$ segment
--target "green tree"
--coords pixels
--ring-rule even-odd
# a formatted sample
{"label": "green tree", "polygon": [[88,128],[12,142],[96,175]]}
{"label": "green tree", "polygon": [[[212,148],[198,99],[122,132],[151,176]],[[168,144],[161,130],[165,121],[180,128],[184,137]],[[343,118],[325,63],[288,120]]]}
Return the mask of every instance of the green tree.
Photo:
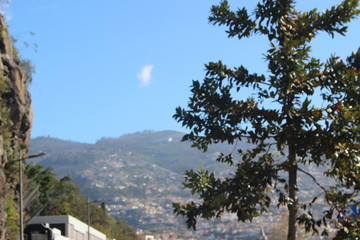
{"label": "green tree", "polygon": [[25,172],[28,178],[28,182],[27,186],[28,190],[27,205],[26,209],[27,215],[30,219],[35,213],[43,216],[50,215],[70,215],[86,223],[88,215],[88,204],[90,212],[91,226],[102,232],[108,236],[117,239],[123,239],[123,234],[126,233],[129,240],[136,239],[136,232],[131,228],[122,222],[117,223],[114,218],[107,215],[106,206],[103,202],[100,206],[91,201],[89,204],[86,196],[82,194],[79,186],[71,182],[69,177],[65,177],[58,179],[54,173],[52,168],[44,168],[43,166],[35,164],[31,164],[26,166]]}
{"label": "green tree", "polygon": [[128,226],[123,222],[118,222],[112,217],[108,216],[105,208],[107,207],[102,202],[100,206],[93,202],[87,203],[88,201],[87,197],[81,193],[81,191],[78,185],[72,183],[68,183],[64,189],[64,193],[55,198],[49,203],[47,207],[41,214],[44,215],[71,215],[86,223],[87,221],[88,211],[87,204],[89,204],[91,226],[104,233],[109,237],[120,240],[120,239],[124,239],[122,234],[127,233],[127,240],[135,240],[137,235],[135,230]]}
{"label": "green tree", "polygon": [[[270,48],[265,54],[268,70],[267,74],[250,73],[244,66],[229,68],[221,62],[211,62],[206,65],[206,76],[202,82],[193,81],[191,90],[192,94],[186,110],[178,106],[174,118],[184,126],[190,129],[188,134],[184,135],[183,141],[191,141],[194,147],[206,151],[211,144],[222,143],[235,144],[239,141],[246,141],[254,145],[245,151],[239,149],[234,153],[224,153],[219,156],[217,161],[231,165],[235,170],[234,175],[224,178],[217,178],[213,172],[203,170],[186,172],[184,186],[200,197],[198,201],[186,204],[174,203],[174,213],[186,217],[188,227],[195,228],[197,216],[206,219],[220,217],[223,212],[232,212],[237,214],[238,220],[249,221],[267,211],[271,204],[271,191],[278,193],[278,206],[287,205],[289,212],[288,239],[296,239],[296,229],[298,224],[302,224],[307,231],[319,232],[320,226],[326,226],[334,215],[339,222],[342,217],[342,210],[350,203],[355,201],[360,185],[359,173],[360,169],[359,138],[360,126],[359,91],[360,49],[354,52],[345,60],[333,55],[325,62],[310,56],[310,42],[321,32],[327,33],[332,37],[336,34],[344,35],[347,30],[346,24],[359,15],[358,0],[345,0],[327,10],[320,13],[315,9],[305,12],[296,11],[294,0],[263,0],[258,3],[252,15],[244,8],[232,11],[227,0],[212,7],[209,21],[215,25],[223,25],[227,27],[227,36],[241,39],[256,34],[266,36],[270,44]],[[311,202],[299,203],[298,196],[299,189],[297,175],[300,170],[317,183],[323,192],[328,209],[321,218],[315,219],[310,208],[320,198],[314,198]],[[324,175],[336,181],[329,189],[321,186],[311,174],[300,167],[309,164],[326,168]],[[339,225],[339,232],[350,238],[359,233],[359,225],[347,222]],[[242,97],[243,92],[251,93],[250,97]],[[286,173],[287,177],[281,177],[281,173]],[[328,234],[325,228],[321,234]],[[317,98],[322,101],[312,101]]]}
{"label": "green tree", "polygon": [[25,171],[25,175],[27,176],[28,180],[25,187],[25,209],[27,213],[26,220],[30,219],[34,216],[44,211],[52,200],[60,196],[65,193],[71,177],[65,177],[58,179],[54,173],[52,168],[45,168],[41,165],[35,164],[31,164],[26,166]]}
{"label": "green tree", "polygon": [[113,227],[112,231],[114,235],[114,239],[115,238],[119,240],[133,240],[140,239],[140,238],[133,229],[128,226],[124,221],[119,221],[121,222],[117,222]]}

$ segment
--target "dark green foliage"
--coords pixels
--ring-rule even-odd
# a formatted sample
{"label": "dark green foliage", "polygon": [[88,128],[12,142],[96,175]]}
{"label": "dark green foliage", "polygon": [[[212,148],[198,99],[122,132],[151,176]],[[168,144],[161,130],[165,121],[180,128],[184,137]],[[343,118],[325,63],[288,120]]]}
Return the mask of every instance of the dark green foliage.
{"label": "dark green foliage", "polygon": [[26,219],[29,220],[34,216],[42,212],[49,204],[54,198],[58,197],[64,193],[68,183],[69,183],[70,179],[69,177],[65,177],[61,179],[58,179],[51,168],[45,168],[40,165],[31,164],[26,166],[25,171],[25,175],[27,175],[28,179],[25,189],[25,207],[27,214]]}
{"label": "dark green foliage", "polygon": [[[109,237],[113,237],[116,239],[123,239],[122,236],[123,232],[127,232],[129,235],[128,239],[136,239],[136,232],[125,224],[123,223],[117,223],[114,218],[108,216],[105,209],[106,205],[102,202],[100,206],[91,201],[88,203],[87,197],[81,193],[79,186],[70,182],[70,177],[63,177],[62,179],[58,179],[51,168],[45,168],[40,165],[28,165],[26,168],[26,174],[29,179],[29,183],[33,183],[33,185],[28,184],[28,188],[37,184],[37,187],[32,189],[38,190],[37,200],[41,203],[32,201],[28,201],[28,205],[26,209],[28,217],[32,213],[43,215],[70,215],[86,223],[88,214],[88,205],[89,203],[90,212],[91,226],[104,233]],[[114,228],[118,228],[114,235]]]}
{"label": "dark green foliage", "polygon": [[[251,16],[245,8],[233,12],[226,0],[211,8],[210,23],[227,26],[228,37],[249,37],[254,34],[265,35],[270,43],[270,48],[265,54],[269,72],[265,74],[251,74],[244,66],[229,68],[220,61],[206,64],[206,74],[203,81],[193,81],[190,100],[187,109],[177,108],[174,118],[191,131],[183,137],[183,141],[191,141],[194,146],[206,152],[211,144],[222,143],[235,144],[243,140],[254,145],[247,150],[239,149],[237,153],[219,155],[218,161],[233,165],[235,170],[233,176],[223,179],[215,177],[213,173],[188,171],[183,185],[199,197],[199,201],[183,205],[174,204],[176,214],[185,216],[189,227],[195,228],[197,217],[207,218],[220,217],[223,212],[235,212],[241,221],[250,220],[268,210],[272,191],[278,193],[278,205],[287,205],[289,212],[289,228],[288,239],[296,239],[296,220],[308,230],[318,234],[321,226],[326,226],[333,215],[340,221],[342,209],[352,202],[356,201],[360,184],[360,156],[359,152],[360,114],[359,94],[360,68],[360,48],[344,60],[332,55],[325,63],[310,56],[310,42],[320,32],[325,32],[333,36],[337,33],[344,35],[347,29],[347,23],[359,15],[358,0],[344,1],[328,10],[320,13],[315,9],[305,12],[300,12],[295,9],[295,1],[288,0],[282,1],[266,0],[260,1]],[[311,214],[311,203],[299,204],[297,195],[300,190],[297,183],[299,170],[316,181],[312,175],[300,168],[299,164],[309,164],[325,167],[324,175],[336,181],[334,185],[326,189],[321,186],[328,209],[323,218],[317,219]],[[358,230],[344,230],[346,225],[339,225],[339,234]],[[281,179],[280,174],[284,172],[288,174],[288,179]],[[321,99],[320,103],[312,100],[316,98]],[[242,96],[242,92],[247,92],[247,96]],[[356,227],[354,223],[349,228]],[[301,205],[304,215],[300,210]]]}
{"label": "dark green foliage", "polygon": [[341,240],[345,239],[349,240],[358,239],[358,238],[360,235],[360,220],[358,219],[354,221],[348,221],[344,223],[343,223],[334,240]]}
{"label": "dark green foliage", "polygon": [[25,73],[27,82],[30,83],[32,83],[33,77],[32,77],[35,72],[35,68],[31,60],[27,59],[21,59],[20,62],[21,67]]}
{"label": "dark green foliage", "polygon": [[126,240],[138,239],[138,237],[133,229],[126,225],[126,223],[122,221],[119,221],[121,222],[117,222],[113,227],[113,231],[112,229],[114,235],[113,235],[116,239],[121,240],[123,239]]}
{"label": "dark green foliage", "polygon": [[[79,187],[73,183],[69,183],[65,189],[64,187],[64,193],[57,197],[52,200],[42,214],[45,215],[53,214],[60,215],[71,215],[86,223],[87,223],[87,204],[88,199],[82,194]],[[136,232],[131,228],[124,223],[117,223],[114,218],[108,216],[106,211],[104,211],[104,208],[95,203],[90,200],[90,217],[91,221],[90,225],[102,232],[106,234],[108,238],[112,237],[116,239],[122,239],[122,233],[125,232],[129,233],[128,240],[136,239]],[[114,229],[118,229],[115,232]]]}

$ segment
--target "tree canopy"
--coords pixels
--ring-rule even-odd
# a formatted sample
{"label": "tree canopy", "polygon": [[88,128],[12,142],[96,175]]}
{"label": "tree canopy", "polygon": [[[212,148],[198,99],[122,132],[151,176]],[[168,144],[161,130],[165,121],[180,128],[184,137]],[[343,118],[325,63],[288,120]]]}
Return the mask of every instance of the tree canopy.
{"label": "tree canopy", "polygon": [[136,232],[122,221],[118,222],[112,217],[107,215],[105,202],[100,206],[93,202],[92,201],[88,202],[88,198],[82,194],[79,186],[71,182],[69,177],[58,179],[54,173],[52,168],[45,168],[41,165],[31,164],[26,166],[25,172],[28,178],[26,202],[26,210],[28,219],[37,214],[44,216],[49,215],[70,215],[86,223],[88,214],[88,203],[90,212],[91,226],[104,233],[109,237],[116,239],[137,239]]}
{"label": "tree canopy", "polygon": [[[231,153],[221,153],[216,161],[234,166],[234,174],[225,178],[219,178],[212,172],[203,170],[186,172],[184,186],[197,196],[200,200],[184,204],[174,203],[174,213],[186,217],[188,227],[195,227],[198,216],[207,219],[220,216],[225,212],[236,213],[239,221],[249,221],[267,211],[272,203],[272,192],[277,193],[277,206],[286,205],[289,211],[288,239],[296,239],[296,227],[300,225],[316,234],[329,235],[326,228],[330,222],[336,224],[339,239],[351,238],[360,234],[359,222],[355,220],[350,221],[343,217],[343,212],[349,204],[358,204],[358,195],[360,187],[360,147],[359,143],[360,123],[359,84],[360,78],[360,48],[351,53],[345,60],[333,55],[324,62],[310,55],[311,49],[311,41],[321,32],[328,33],[332,38],[336,34],[345,35],[348,23],[359,15],[358,0],[346,0],[320,13],[316,8],[306,12],[297,11],[295,0],[261,0],[251,15],[246,8],[232,10],[228,2],[224,0],[211,8],[210,24],[227,26],[227,36],[241,38],[263,35],[267,37],[271,47],[264,53],[268,70],[267,74],[251,73],[243,66],[230,68],[220,61],[206,64],[206,73],[203,81],[194,80],[191,88],[191,97],[186,109],[178,106],[174,118],[191,131],[184,136],[183,140],[192,142],[193,146],[205,151],[210,145],[220,143],[235,144],[240,141],[248,141],[253,147],[245,150],[239,149]],[[299,170],[319,186],[323,198],[316,197],[308,202],[299,202],[298,193],[301,189],[298,184],[298,174]],[[303,168],[304,164],[321,167],[325,176],[333,180],[334,184],[326,187],[319,184],[314,176]],[[311,206],[321,198],[327,206],[327,210],[319,218],[312,214]]]}

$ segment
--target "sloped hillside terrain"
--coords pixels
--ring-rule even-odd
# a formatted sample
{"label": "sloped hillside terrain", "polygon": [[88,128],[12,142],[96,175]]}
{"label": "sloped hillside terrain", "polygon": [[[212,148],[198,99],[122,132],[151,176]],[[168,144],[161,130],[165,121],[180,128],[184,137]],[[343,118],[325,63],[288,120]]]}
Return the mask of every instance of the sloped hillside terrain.
{"label": "sloped hillside terrain", "polygon": [[[116,138],[104,138],[93,144],[86,144],[45,137],[33,139],[31,143],[31,151],[35,153],[43,151],[49,153],[46,157],[40,160],[42,165],[54,168],[55,172],[60,176],[70,175],[81,188],[82,192],[94,199],[100,199],[106,202],[109,214],[120,220],[124,220],[134,228],[157,233],[164,232],[178,232],[180,237],[209,236],[213,234],[220,238],[232,232],[246,236],[251,239],[257,234],[259,226],[267,226],[267,221],[277,221],[280,217],[280,212],[276,207],[264,218],[259,219],[257,224],[250,224],[238,223],[233,217],[229,216],[220,221],[203,222],[199,223],[200,230],[195,233],[186,230],[182,220],[173,215],[172,202],[185,202],[191,200],[191,194],[183,189],[182,183],[185,171],[191,169],[206,169],[214,171],[219,175],[224,177],[232,173],[230,168],[216,162],[216,158],[219,152],[228,153],[234,151],[235,146],[218,145],[211,148],[205,153],[191,147],[189,143],[180,141],[184,133],[172,131],[153,132],[147,131],[127,135]],[[301,197],[307,199],[316,194],[316,187],[308,176],[300,176],[308,194]],[[314,169],[308,169],[318,178],[320,183],[325,186],[326,182],[321,182],[321,172]],[[237,143],[236,147],[246,149],[249,145],[242,143]]]}
{"label": "sloped hillside terrain", "polygon": [[[178,186],[182,180],[182,175],[186,170],[202,168],[211,169],[222,169],[223,167],[215,161],[218,152],[223,151],[227,152],[232,150],[232,148],[221,144],[205,153],[193,148],[187,143],[181,142],[183,133],[173,131],[153,132],[148,131],[126,135],[118,138],[104,138],[93,144],[86,144],[61,140],[49,137],[39,137],[31,141],[31,152],[46,152],[48,155],[44,158],[34,161],[48,167],[52,167],[59,176],[71,176],[77,184],[79,184],[85,193],[88,191],[90,195],[104,194],[109,197],[114,197],[120,194],[125,194],[131,196],[143,197],[146,191],[152,188],[147,186],[152,183],[162,183],[169,186],[171,182],[175,182]],[[110,189],[108,194],[105,189]]]}
{"label": "sloped hillside terrain", "polygon": [[[49,137],[39,137],[31,141],[31,152],[47,152],[47,156],[39,160],[33,159],[38,163],[47,167],[52,167],[59,177],[68,175],[72,177],[74,182],[79,185],[84,193],[94,199],[101,199],[108,203],[110,214],[120,219],[124,219],[134,228],[157,228],[165,222],[174,227],[179,223],[172,213],[172,202],[189,198],[190,194],[184,191],[182,186],[183,174],[186,170],[201,168],[215,170],[222,174],[226,174],[226,168],[215,161],[217,155],[219,151],[227,152],[232,151],[233,147],[222,145],[216,146],[205,153],[191,147],[189,143],[180,142],[184,133],[172,131],[153,132],[147,131],[127,135],[117,138],[104,138],[93,144],[85,144],[57,139]],[[158,225],[148,219],[157,216]]]}

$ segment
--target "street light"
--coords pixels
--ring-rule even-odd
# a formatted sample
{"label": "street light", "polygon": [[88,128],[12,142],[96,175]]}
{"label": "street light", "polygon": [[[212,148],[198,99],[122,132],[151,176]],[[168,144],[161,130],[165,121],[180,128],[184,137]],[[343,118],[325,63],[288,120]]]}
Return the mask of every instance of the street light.
{"label": "street light", "polygon": [[[88,233],[88,240],[90,240],[90,203],[102,202],[102,200],[95,200],[91,201],[89,200],[91,199],[87,198],[87,214],[88,212],[87,217]],[[20,240],[22,240],[21,238]]]}
{"label": "street light", "polygon": [[22,158],[21,155],[21,151],[20,153],[20,158],[16,160],[10,161],[13,162],[19,162],[19,182],[20,188],[19,186],[20,199],[19,204],[20,210],[19,208],[20,216],[20,240],[24,240],[24,234],[23,236],[24,231],[23,214],[23,187],[22,168],[22,161],[27,159],[34,158],[46,155],[46,153],[42,152],[37,154],[26,156],[28,157]]}

